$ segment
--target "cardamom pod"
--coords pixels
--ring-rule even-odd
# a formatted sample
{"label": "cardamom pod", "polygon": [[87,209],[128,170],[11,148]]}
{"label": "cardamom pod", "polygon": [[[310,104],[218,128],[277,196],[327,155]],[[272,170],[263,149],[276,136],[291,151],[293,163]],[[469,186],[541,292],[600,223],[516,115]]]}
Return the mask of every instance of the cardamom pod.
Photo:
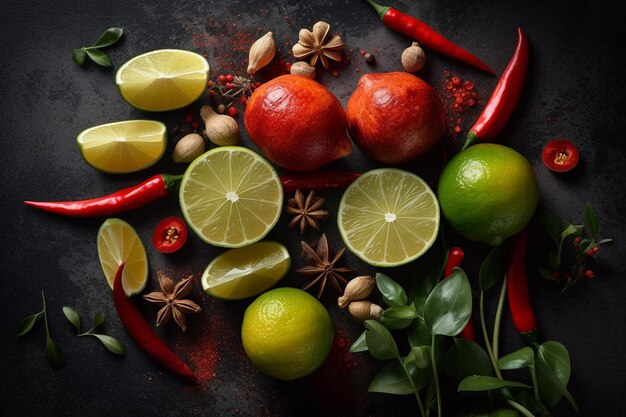
{"label": "cardamom pod", "polygon": [[276,46],[273,38],[273,34],[271,31],[255,41],[251,47],[249,53],[249,59],[247,71],[248,74],[253,75],[260,69],[268,64],[273,58],[276,52]]}
{"label": "cardamom pod", "polygon": [[233,117],[226,115],[217,113],[208,105],[203,105],[200,110],[200,114],[205,124],[205,132],[210,141],[216,145],[221,146],[230,146],[238,144],[240,129],[238,123]]}
{"label": "cardamom pod", "polygon": [[368,297],[371,293],[375,285],[375,280],[370,276],[359,276],[349,281],[345,288],[343,295],[338,298],[338,307],[343,308],[353,301],[362,300]]}
{"label": "cardamom pod", "polygon": [[375,320],[379,320],[383,313],[383,309],[378,305],[366,300],[361,300],[359,301],[353,301],[348,304],[348,310],[352,316],[356,319],[360,321],[370,320],[371,319]]}
{"label": "cardamom pod", "polygon": [[172,156],[175,163],[189,163],[191,162],[205,151],[205,139],[200,135],[196,133],[190,133],[180,139],[174,149]]}

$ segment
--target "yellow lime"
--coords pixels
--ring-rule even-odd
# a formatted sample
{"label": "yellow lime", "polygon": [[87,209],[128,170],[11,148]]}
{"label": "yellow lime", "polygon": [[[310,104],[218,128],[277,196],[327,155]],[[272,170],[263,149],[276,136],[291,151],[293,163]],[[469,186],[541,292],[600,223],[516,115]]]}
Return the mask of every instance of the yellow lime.
{"label": "yellow lime", "polygon": [[410,172],[392,168],[382,168],[367,172],[355,180],[345,191],[340,202],[338,214],[338,225],[340,233],[348,249],[369,264],[386,267],[402,265],[416,259],[428,250],[434,242],[438,233],[440,218],[439,206],[435,194],[421,178]]}
{"label": "yellow lime", "polygon": [[486,143],[472,146],[456,155],[443,170],[438,185],[438,194],[443,214],[454,230],[469,239],[495,246],[501,244],[506,238],[515,234],[525,227],[533,215],[538,201],[538,185],[533,169],[525,157],[508,147],[497,144]]}
{"label": "yellow lime", "polygon": [[115,218],[109,218],[99,228],[97,239],[98,254],[102,269],[109,286],[113,288],[114,279],[120,264],[124,261],[126,262],[122,277],[122,283],[125,293],[129,296],[139,293],[145,288],[148,278],[148,261],[145,248],[140,238],[133,227],[125,221]]}
{"label": "yellow lime", "polygon": [[105,124],[89,128],[81,132],[77,137],[77,141],[81,154],[87,163],[99,170],[110,173],[126,173],[135,172],[146,168],[156,163],[162,156],[166,148],[167,138],[166,126],[161,122],[149,120],[130,120]]}
{"label": "yellow lime", "polygon": [[258,154],[246,148],[235,146],[227,146],[212,149],[195,159],[188,167],[181,182],[180,191],[180,203],[183,214],[188,224],[201,239],[212,245],[226,247],[242,247],[260,240],[271,230],[278,220],[282,211],[283,195],[282,185],[274,168]]}
{"label": "yellow lime", "polygon": [[266,241],[258,242],[248,246],[229,250],[219,255],[208,265],[203,274],[201,280],[204,291],[211,296],[228,300],[240,299],[257,295],[271,287],[277,282],[288,272],[291,262],[289,253],[285,246],[277,242]]}
{"label": "yellow lime", "polygon": [[209,64],[203,56],[190,51],[171,49],[164,49],[149,52],[135,57],[121,66],[116,74],[116,83],[123,98],[130,104],[139,109],[149,111],[166,111],[182,108],[196,101],[206,90],[209,73]]}
{"label": "yellow lime", "polygon": [[308,293],[299,289],[282,287],[271,290],[258,297],[245,311],[242,327],[242,340],[245,351],[249,358],[260,370],[269,375],[282,380],[293,380],[309,374],[321,365],[330,351],[334,334],[331,318],[327,310],[318,300]]}

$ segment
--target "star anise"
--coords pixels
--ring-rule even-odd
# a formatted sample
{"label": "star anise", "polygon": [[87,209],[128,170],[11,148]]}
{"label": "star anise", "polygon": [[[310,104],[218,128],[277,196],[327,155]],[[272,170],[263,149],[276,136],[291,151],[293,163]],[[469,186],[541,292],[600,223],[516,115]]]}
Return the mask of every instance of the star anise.
{"label": "star anise", "polygon": [[292,47],[293,56],[298,59],[303,59],[310,56],[309,64],[314,67],[320,59],[325,69],[329,67],[328,58],[339,62],[342,59],[341,50],[345,47],[340,35],[330,35],[330,24],[319,20],[313,27],[312,31],[304,28],[300,30],[298,43]]}
{"label": "star anise", "polygon": [[187,330],[185,314],[191,314],[198,313],[202,311],[201,307],[191,300],[185,299],[190,293],[193,287],[193,276],[188,277],[175,284],[171,278],[162,272],[158,272],[158,278],[161,292],[153,292],[143,296],[144,299],[156,305],[162,306],[157,315],[156,326],[158,327],[167,322],[173,317],[175,322],[180,326],[183,331]]}
{"label": "star anise", "polygon": [[326,236],[323,233],[314,249],[304,241],[301,242],[303,256],[310,265],[301,268],[295,271],[311,279],[301,288],[305,290],[320,282],[317,298],[320,299],[328,281],[335,291],[340,295],[342,294],[342,286],[347,285],[347,281],[340,273],[354,272],[351,268],[345,267],[337,267],[337,264],[345,252],[345,247],[338,251],[333,255]]}
{"label": "star anise", "polygon": [[309,226],[316,230],[319,230],[319,220],[327,218],[329,214],[328,211],[321,209],[324,203],[325,199],[315,195],[315,191],[310,191],[306,198],[305,197],[303,192],[299,190],[296,190],[294,198],[289,199],[285,208],[285,212],[294,216],[290,221],[289,226],[292,227],[299,223],[300,233],[303,234],[307,226]]}

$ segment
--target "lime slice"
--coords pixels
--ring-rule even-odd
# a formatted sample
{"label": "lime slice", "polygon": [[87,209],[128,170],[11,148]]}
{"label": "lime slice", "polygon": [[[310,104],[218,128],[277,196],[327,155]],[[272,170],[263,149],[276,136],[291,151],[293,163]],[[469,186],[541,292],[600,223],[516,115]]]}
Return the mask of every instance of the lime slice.
{"label": "lime slice", "polygon": [[266,241],[258,242],[248,246],[229,250],[217,256],[206,268],[201,279],[203,289],[208,294],[215,297],[228,300],[242,299],[260,294],[274,285],[288,272],[291,262],[290,256],[285,246],[277,242]]}
{"label": "lime slice", "polygon": [[94,126],[81,132],[77,138],[79,149],[86,162],[98,170],[110,173],[129,173],[138,171],[154,165],[162,156],[166,148],[167,138],[166,126],[161,122],[149,120],[130,120]]}
{"label": "lime slice", "polygon": [[206,90],[209,73],[209,64],[204,57],[196,53],[188,51],[171,49],[165,49],[148,52],[133,58],[121,66],[116,75],[116,83],[123,98],[131,105],[139,109],[149,111],[166,111],[182,108],[196,101]]}
{"label": "lime slice", "polygon": [[236,146],[226,146],[212,149],[195,159],[186,170],[180,185],[180,203],[182,212],[188,224],[201,239],[212,245],[232,248],[246,246],[263,238],[272,228],[280,217],[283,200],[282,184],[274,168],[263,158],[249,149]]}
{"label": "lime slice", "polygon": [[145,288],[148,278],[148,261],[145,248],[140,238],[132,226],[122,220],[115,218],[110,218],[103,223],[98,231],[97,240],[98,254],[102,269],[109,285],[112,290],[115,276],[120,264],[124,261],[126,262],[122,277],[122,283],[125,293],[129,296],[139,293]]}
{"label": "lime slice", "polygon": [[340,233],[348,249],[367,263],[378,266],[389,267],[405,264],[418,258],[431,247],[437,236],[440,220],[440,211],[438,202],[434,193],[424,181],[413,173],[393,168],[383,168],[370,171],[357,178],[345,191],[341,199],[338,214],[338,225]]}

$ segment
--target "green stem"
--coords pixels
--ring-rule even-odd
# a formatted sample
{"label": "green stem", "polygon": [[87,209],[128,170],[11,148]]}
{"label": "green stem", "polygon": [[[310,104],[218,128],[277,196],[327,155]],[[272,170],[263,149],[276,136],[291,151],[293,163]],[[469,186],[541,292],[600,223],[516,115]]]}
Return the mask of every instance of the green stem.
{"label": "green stem", "polygon": [[509,405],[524,416],[527,417],[534,417],[534,415],[528,410],[520,404],[510,399],[506,401]]}
{"label": "green stem", "polygon": [[397,359],[400,363],[411,385],[415,395],[417,401],[421,416],[426,417],[426,414],[419,392],[414,384],[413,380],[411,376],[402,359],[401,358],[397,358]]}
{"label": "green stem", "polygon": [[534,365],[529,368],[530,370],[531,380],[532,382],[534,395],[536,400],[540,400],[539,388],[538,386],[536,372]]}
{"label": "green stem", "polygon": [[379,16],[380,19],[383,20],[385,15],[389,10],[392,7],[387,6],[383,6],[379,4],[372,0],[366,0],[376,11]]}
{"label": "green stem", "polygon": [[438,417],[442,417],[442,402],[440,389],[439,382],[438,372],[436,362],[435,348],[435,344],[436,336],[432,334],[431,341],[431,359],[433,371],[435,385],[437,402]]}
{"label": "green stem", "polygon": [[484,310],[484,291],[480,291],[480,315],[481,325],[483,336],[485,341],[486,349],[491,361],[495,372],[498,379],[503,380],[502,375],[497,365],[497,362],[494,356],[489,338],[487,332]]}
{"label": "green stem", "polygon": [[495,360],[497,361],[499,357],[499,338],[502,313],[506,291],[506,279],[503,279],[497,308],[495,317],[493,333],[492,341],[493,343],[493,352]]}
{"label": "green stem", "polygon": [[478,141],[478,138],[475,132],[471,130],[470,131],[466,139],[466,141],[462,149],[460,150],[464,150],[467,148],[471,146]]}
{"label": "green stem", "polygon": [[47,315],[47,313],[46,301],[43,289],[41,292],[42,298],[43,309],[42,310],[44,318],[44,322],[45,326],[46,334],[49,339],[50,335]]}

